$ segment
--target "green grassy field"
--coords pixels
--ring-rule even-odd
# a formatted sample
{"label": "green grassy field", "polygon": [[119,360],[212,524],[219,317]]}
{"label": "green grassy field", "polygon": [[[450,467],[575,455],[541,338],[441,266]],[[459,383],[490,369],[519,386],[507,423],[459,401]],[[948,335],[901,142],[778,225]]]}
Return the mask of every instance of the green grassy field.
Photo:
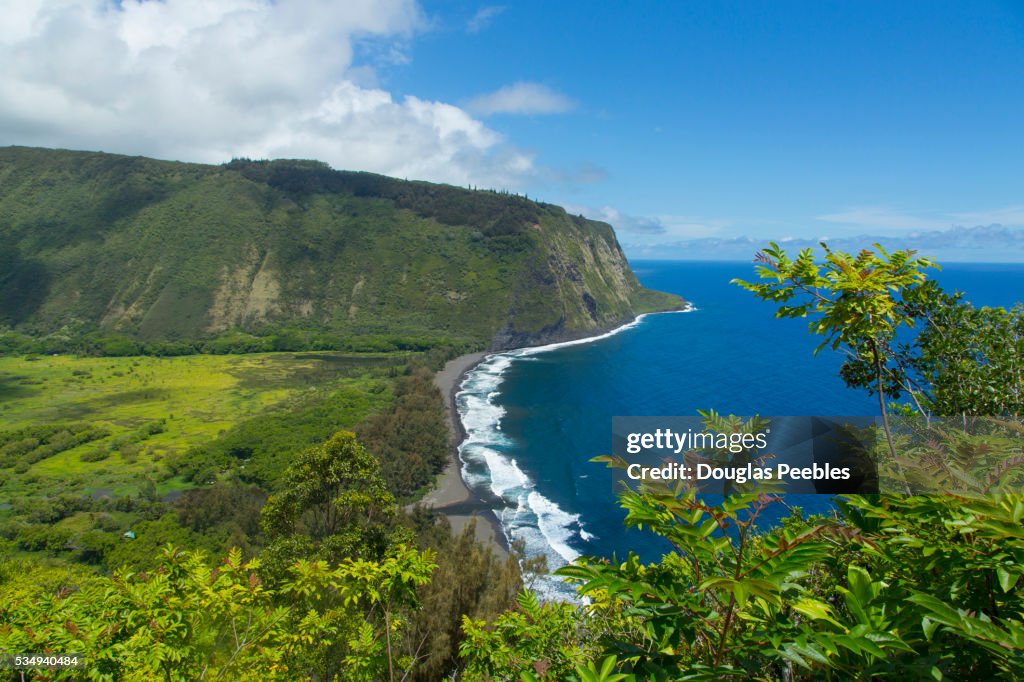
{"label": "green grassy field", "polygon": [[[0,357],[0,468],[0,505],[12,504],[20,496],[71,494],[115,497],[136,493],[148,479],[156,483],[160,496],[188,484],[174,474],[174,463],[190,450],[230,436],[239,425],[307,409],[322,399],[346,397],[351,408],[340,421],[357,422],[389,400],[388,370],[408,361],[404,354],[272,353],[218,356],[90,358],[66,356]],[[338,423],[339,429],[353,424]]]}

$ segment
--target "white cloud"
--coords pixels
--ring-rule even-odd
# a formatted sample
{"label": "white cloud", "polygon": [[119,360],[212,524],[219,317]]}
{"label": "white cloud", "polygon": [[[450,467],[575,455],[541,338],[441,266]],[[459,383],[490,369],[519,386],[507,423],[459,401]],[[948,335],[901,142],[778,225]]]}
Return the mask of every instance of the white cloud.
{"label": "white cloud", "polygon": [[1006,207],[988,210],[957,213],[952,214],[952,218],[958,223],[972,225],[982,225],[999,224],[1005,226],[1024,226],[1024,205],[1014,205]]}
{"label": "white cloud", "polygon": [[564,209],[571,214],[581,214],[589,218],[606,222],[613,226],[622,239],[630,244],[648,244],[652,245],[684,239],[708,237],[719,234],[731,225],[731,221],[716,219],[703,219],[669,214],[650,216],[633,215],[625,213],[611,206],[593,207],[566,204]]}
{"label": "white cloud", "polygon": [[928,218],[885,207],[863,207],[846,209],[838,212],[817,216],[817,220],[839,224],[852,228],[883,230],[890,232],[904,233],[911,230],[911,237],[922,231],[944,230],[957,225],[1001,225],[1007,227],[1024,227],[1024,205],[1012,205],[999,208],[948,213],[933,212]]}
{"label": "white cloud", "polygon": [[640,235],[660,235],[666,232],[665,225],[657,217],[639,216],[625,214],[610,205],[598,208],[588,208],[574,207],[570,212],[584,215],[589,218],[609,223],[620,233],[630,233]]}
{"label": "white cloud", "polygon": [[676,215],[632,216],[607,206],[600,208],[566,207],[573,213],[579,213],[611,223],[616,229],[625,252],[632,258],[707,259],[747,259],[770,241],[780,242],[791,252],[825,242],[838,250],[855,251],[879,242],[891,250],[910,248],[943,261],[991,261],[1024,262],[1024,205],[1010,205],[1004,207],[955,213],[930,212],[926,217],[884,207],[851,208],[816,217],[821,221],[842,227],[836,235],[814,237],[814,233],[795,231],[801,227],[789,221],[741,221],[696,218]]}
{"label": "white cloud", "polygon": [[485,6],[480,8],[466,24],[466,30],[470,33],[478,33],[490,25],[495,18],[506,10],[506,6]]}
{"label": "white cloud", "polygon": [[512,188],[534,173],[532,158],[506,144],[501,136],[457,106],[413,97],[396,98],[371,84],[376,83],[371,65],[353,63],[356,42],[381,43],[381,58],[397,64],[406,58],[401,46],[426,22],[414,0],[281,0],[168,0],[161,2],[78,0],[26,0],[6,6],[0,37],[0,143],[84,148],[205,162],[222,162],[234,156],[317,158],[337,167],[457,183]]}
{"label": "white cloud", "polygon": [[666,227],[666,234],[676,238],[691,237],[703,237],[720,234],[732,225],[732,221],[721,219],[706,219],[682,216],[667,215],[659,217]]}
{"label": "white cloud", "polygon": [[487,116],[495,114],[548,114],[563,113],[575,108],[575,102],[565,95],[542,84],[526,82],[518,82],[503,87],[494,92],[477,97],[469,102],[468,109],[478,115]]}
{"label": "white cloud", "polygon": [[816,219],[821,221],[861,227],[892,229],[938,229],[949,226],[951,221],[931,218],[923,218],[885,207],[856,207],[833,213],[816,216]]}
{"label": "white cloud", "polygon": [[[820,253],[819,242],[826,242],[834,250],[855,252],[879,243],[890,252],[907,248],[942,261],[971,261],[1024,262],[1024,229],[994,225],[980,225],[972,227],[955,227],[900,235],[858,234],[830,239],[824,236],[814,239],[791,237],[780,240],[788,252],[794,253],[803,248],[810,248]],[[627,254],[633,257],[656,258],[717,259],[749,259],[773,237],[762,235],[757,237],[747,236],[698,238],[654,245],[624,245]]]}

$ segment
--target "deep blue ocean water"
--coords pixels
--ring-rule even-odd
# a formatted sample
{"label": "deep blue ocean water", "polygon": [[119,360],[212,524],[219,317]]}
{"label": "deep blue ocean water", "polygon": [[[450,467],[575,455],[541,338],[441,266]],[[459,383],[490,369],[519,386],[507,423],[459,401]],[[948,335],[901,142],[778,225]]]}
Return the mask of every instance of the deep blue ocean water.
{"label": "deep blue ocean water", "polygon": [[[515,351],[492,357],[469,375],[457,402],[469,436],[461,450],[467,483],[505,500],[497,512],[508,538],[525,540],[528,554],[544,553],[554,568],[582,554],[606,556],[636,551],[649,560],[658,558],[667,546],[649,534],[623,528],[624,511],[617,505],[610,472],[589,459],[610,452],[612,416],[696,415],[699,409],[739,415],[875,415],[878,402],[866,393],[848,389],[836,375],[842,358],[825,348],[815,357],[813,351],[822,338],[809,335],[806,320],[774,318],[774,306],[729,283],[732,278],[755,279],[750,263],[640,261],[632,265],[644,286],[681,295],[697,307],[693,312],[649,315],[630,327],[600,339],[543,350]],[[974,305],[1012,305],[1024,295],[1024,265],[953,264],[932,275],[948,290],[961,289]],[[789,496],[808,511],[827,511],[830,499],[823,496]]]}

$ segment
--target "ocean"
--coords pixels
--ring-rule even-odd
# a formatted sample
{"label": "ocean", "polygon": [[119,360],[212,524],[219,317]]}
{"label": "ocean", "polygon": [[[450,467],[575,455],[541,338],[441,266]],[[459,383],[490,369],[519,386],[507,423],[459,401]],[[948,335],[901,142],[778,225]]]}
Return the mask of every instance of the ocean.
{"label": "ocean", "polygon": [[[495,510],[507,539],[524,541],[528,556],[545,555],[552,570],[582,555],[624,557],[630,550],[655,561],[669,546],[649,533],[625,529],[609,470],[589,459],[610,452],[612,416],[694,415],[709,408],[723,414],[874,416],[877,400],[865,392],[848,389],[838,377],[841,356],[825,348],[816,357],[813,350],[822,339],[809,334],[806,320],[774,318],[774,306],[729,283],[732,278],[756,279],[751,263],[639,261],[631,265],[644,286],[681,295],[695,307],[694,311],[648,315],[610,334],[582,341],[492,355],[467,375],[456,401],[468,436],[460,448],[464,479],[472,489],[503,503]],[[960,289],[974,305],[1011,306],[1024,294],[1024,266],[1017,264],[951,264],[932,274],[947,290]],[[811,512],[826,512],[831,502],[826,496],[788,496],[787,501]],[[567,591],[557,580],[547,580],[538,587],[553,596]]]}

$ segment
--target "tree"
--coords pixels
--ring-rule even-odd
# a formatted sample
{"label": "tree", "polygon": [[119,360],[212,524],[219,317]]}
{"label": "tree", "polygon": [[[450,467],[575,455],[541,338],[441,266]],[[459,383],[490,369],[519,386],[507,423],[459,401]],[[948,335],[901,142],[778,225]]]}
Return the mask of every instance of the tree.
{"label": "tree", "polygon": [[[890,256],[876,244],[877,253],[865,250],[855,257],[825,248],[825,263],[818,265],[811,250],[803,250],[794,262],[774,243],[757,255],[759,284],[733,280],[762,299],[782,304],[776,314],[781,318],[819,314],[810,324],[811,332],[828,337],[819,349],[831,343],[834,349],[842,348],[847,357],[839,373],[846,384],[878,395],[882,417],[887,417],[883,399],[909,398],[907,408],[928,419],[934,416],[1019,416],[1024,414],[1024,307],[1020,304],[1010,310],[998,307],[975,308],[958,292],[949,295],[934,280],[925,279],[924,268],[937,267],[929,258],[913,258],[913,252],[903,250]],[[897,335],[900,326],[916,329],[912,335]],[[795,297],[797,305],[788,304]]]}
{"label": "tree", "polygon": [[462,626],[466,638],[460,643],[460,655],[467,662],[462,674],[466,680],[565,680],[589,657],[596,656],[599,650],[596,631],[587,628],[595,621],[575,605],[562,602],[541,603],[533,592],[524,591],[518,595],[516,607],[500,615],[489,624],[484,620],[464,616]]}
{"label": "tree", "polygon": [[270,541],[265,552],[278,568],[289,563],[296,556],[314,556],[336,561],[342,558],[361,556],[376,558],[382,557],[390,541],[388,534],[390,523],[396,513],[395,501],[380,475],[378,461],[358,444],[353,433],[341,430],[322,445],[310,448],[297,457],[285,473],[280,492],[271,495],[262,511],[262,526]]}
{"label": "tree", "polygon": [[356,429],[359,438],[380,462],[382,475],[389,485],[391,492],[399,498],[408,497],[432,482],[448,461],[451,448],[442,397],[433,382],[433,374],[423,366],[409,370],[409,374],[395,381],[395,401],[389,409],[369,417]]}
{"label": "tree", "polygon": [[[897,344],[894,350],[890,396],[896,398],[902,392],[909,396],[918,412],[926,416],[1021,416],[1024,412],[1024,307],[1019,304],[1010,310],[999,307],[976,308],[964,300],[962,293],[946,294],[933,281],[907,292],[906,305],[908,314],[919,321],[920,331],[908,342]],[[844,379],[852,386],[863,376],[863,370],[854,363],[848,363]]]}
{"label": "tree", "polygon": [[477,542],[475,532],[477,520],[473,518],[458,536],[452,536],[450,526],[445,520],[435,525],[433,512],[419,509],[414,513],[430,519],[430,524],[440,532],[426,534],[437,554],[437,567],[430,582],[419,590],[421,608],[411,615],[405,646],[406,653],[417,662],[410,680],[425,682],[446,679],[455,672],[459,648],[465,637],[461,626],[464,618],[491,622],[513,604],[522,586],[519,565],[522,554],[513,550],[505,559],[495,555],[491,548]]}
{"label": "tree", "polygon": [[776,312],[776,317],[814,317],[809,324],[810,332],[826,337],[814,353],[829,345],[834,350],[843,349],[850,360],[868,369],[873,392],[877,393],[880,414],[890,454],[896,456],[885,400],[887,394],[886,367],[893,354],[892,346],[899,326],[913,327],[916,321],[901,298],[905,292],[926,282],[925,268],[938,267],[930,258],[914,258],[914,251],[898,251],[890,255],[877,243],[874,251],[865,248],[855,256],[831,249],[822,242],[825,258],[823,263],[816,262],[813,250],[804,248],[794,261],[773,242],[755,257],[761,282],[751,283],[737,279],[732,281],[763,300],[781,304]]}

